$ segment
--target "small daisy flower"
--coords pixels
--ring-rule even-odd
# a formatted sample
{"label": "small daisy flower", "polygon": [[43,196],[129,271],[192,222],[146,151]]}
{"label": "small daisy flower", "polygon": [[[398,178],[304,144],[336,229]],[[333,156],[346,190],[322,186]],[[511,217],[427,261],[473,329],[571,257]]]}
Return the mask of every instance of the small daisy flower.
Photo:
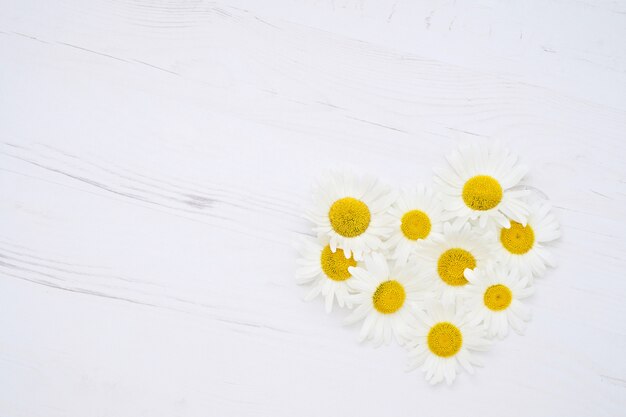
{"label": "small daisy flower", "polygon": [[427,276],[434,284],[435,291],[441,298],[442,303],[448,305],[459,301],[459,296],[463,296],[464,288],[468,282],[465,276],[465,271],[480,267],[486,263],[490,252],[489,240],[482,234],[478,234],[469,223],[458,220],[453,223],[445,223],[443,227],[443,235],[433,237],[432,241],[426,242],[422,250],[418,255],[422,260],[423,267]]}
{"label": "small daisy flower", "polygon": [[509,228],[497,227],[496,257],[502,262],[517,270],[521,276],[529,276],[532,283],[532,277],[544,276],[547,266],[556,266],[556,262],[545,246],[546,243],[556,240],[560,237],[560,227],[551,209],[550,204],[544,201],[537,201],[531,205],[527,225],[513,221]]}
{"label": "small daisy flower", "polygon": [[517,272],[500,264],[489,264],[484,268],[466,271],[466,277],[470,283],[467,287],[466,305],[469,311],[467,319],[477,324],[482,323],[490,338],[496,337],[503,338],[508,334],[509,325],[519,334],[522,334],[525,329],[525,324],[530,318],[530,309],[520,301],[533,293],[533,289],[528,286],[528,277],[520,278]]}
{"label": "small daisy flower", "polygon": [[438,172],[434,180],[442,193],[443,205],[445,210],[449,211],[451,215],[465,220],[478,220],[480,227],[485,227],[490,220],[504,227],[509,227],[509,221],[514,220],[525,225],[529,209],[523,199],[530,192],[526,190],[514,190],[527,171],[527,167],[517,163],[517,156],[512,155],[507,149],[496,143],[491,146],[476,143],[466,146],[462,146],[447,156],[448,166]]}
{"label": "small daisy flower", "polygon": [[391,230],[390,225],[391,219],[385,213],[395,199],[395,194],[372,178],[358,178],[346,173],[333,175],[315,190],[315,207],[306,217],[316,225],[313,230],[320,236],[328,236],[331,250],[335,252],[337,248],[341,248],[347,257],[353,256],[357,260],[361,260],[363,255],[379,248],[382,242]]}
{"label": "small daisy flower", "polygon": [[457,311],[453,305],[445,306],[440,303],[430,303],[426,312],[418,312],[417,327],[412,330],[410,340],[407,345],[409,349],[409,369],[420,367],[424,371],[426,380],[433,384],[439,383],[445,379],[448,386],[456,379],[457,369],[459,364],[470,374],[474,373],[474,366],[483,366],[472,352],[487,350],[490,344],[488,340],[484,338],[484,330],[475,324],[470,323]]}
{"label": "small daisy flower", "polygon": [[347,258],[341,248],[332,253],[327,239],[304,239],[298,249],[301,256],[297,262],[300,266],[296,272],[296,283],[301,284],[309,284],[311,288],[305,298],[307,302],[321,294],[325,299],[326,313],[331,313],[335,298],[339,307],[350,306],[346,301],[350,292],[347,282],[353,277],[348,268],[358,265],[353,257]]}
{"label": "small daisy flower", "polygon": [[420,185],[414,190],[401,192],[396,201],[389,210],[389,214],[393,219],[393,231],[391,236],[384,244],[385,249],[389,251],[391,258],[402,264],[406,263],[410,255],[419,251],[425,241],[442,232],[443,228],[443,216],[440,198],[430,188]]}
{"label": "small daisy flower", "polygon": [[354,310],[345,320],[346,324],[351,324],[363,320],[359,337],[360,341],[371,339],[377,347],[384,342],[388,344],[393,337],[402,345],[410,327],[410,323],[414,318],[412,308],[419,305],[426,298],[433,295],[424,281],[420,279],[414,265],[400,265],[396,263],[390,268],[388,262],[381,253],[373,253],[366,258],[364,267],[350,267],[349,270],[355,277],[349,281],[350,288],[355,292],[350,298],[354,306]]}

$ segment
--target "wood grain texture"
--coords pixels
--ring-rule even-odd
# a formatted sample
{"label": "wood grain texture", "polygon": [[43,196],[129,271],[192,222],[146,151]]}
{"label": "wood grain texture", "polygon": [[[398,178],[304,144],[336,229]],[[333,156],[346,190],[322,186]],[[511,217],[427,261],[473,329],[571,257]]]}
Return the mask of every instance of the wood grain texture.
{"label": "wood grain texture", "polygon": [[[621,416],[626,408],[626,255],[626,139],[626,3],[618,1],[457,1],[275,0],[269,1],[3,0],[0,11],[0,416],[353,416],[475,415],[490,416]],[[512,335],[483,356],[486,366],[473,377],[462,375],[452,387],[429,387],[418,372],[404,373],[405,355],[400,347],[374,348],[356,343],[355,329],[341,326],[342,311],[326,317],[321,302],[303,303],[304,290],[294,285],[295,238],[311,233],[302,216],[313,180],[330,168],[346,166],[378,176],[399,187],[430,180],[431,170],[456,143],[477,138],[499,138],[532,167],[527,182],[551,198],[565,233],[553,250],[561,265],[540,282],[530,303],[535,314],[525,336]]]}

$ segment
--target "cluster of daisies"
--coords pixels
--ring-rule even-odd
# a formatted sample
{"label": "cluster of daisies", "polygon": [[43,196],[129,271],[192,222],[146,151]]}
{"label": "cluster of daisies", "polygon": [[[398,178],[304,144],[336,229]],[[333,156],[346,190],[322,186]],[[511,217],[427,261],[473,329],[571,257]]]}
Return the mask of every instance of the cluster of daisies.
{"label": "cluster of daisies", "polygon": [[555,263],[545,245],[560,237],[559,227],[548,203],[520,184],[527,171],[526,167],[518,163],[518,158],[499,144],[472,143],[461,147],[447,156],[447,166],[436,172],[433,188],[419,184],[412,190],[395,191],[372,178],[354,176],[347,173],[335,173],[319,184],[314,193],[315,206],[307,215],[318,238],[302,241],[296,277],[298,283],[310,285],[307,301],[322,295],[328,313],[334,304],[351,310],[346,319],[347,324],[360,323],[360,341],[370,340],[377,346],[394,340],[408,349],[411,369],[421,367],[427,380],[434,384],[445,380],[450,385],[461,367],[471,374],[480,363],[474,352],[487,349],[495,337],[504,338],[511,328],[521,334],[531,315],[523,300],[533,293],[533,281]]}

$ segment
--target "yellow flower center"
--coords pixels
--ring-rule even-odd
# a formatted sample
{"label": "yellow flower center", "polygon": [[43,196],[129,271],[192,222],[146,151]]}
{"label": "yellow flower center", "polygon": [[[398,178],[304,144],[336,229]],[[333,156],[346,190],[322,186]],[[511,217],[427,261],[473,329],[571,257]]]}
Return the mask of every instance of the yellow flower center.
{"label": "yellow flower center", "polygon": [[386,314],[394,313],[402,307],[406,298],[406,293],[404,288],[397,280],[390,280],[381,283],[374,292],[372,299],[375,309],[381,313]]}
{"label": "yellow flower center", "polygon": [[468,207],[474,210],[484,211],[489,210],[495,207],[501,202],[503,195],[503,191],[501,186],[495,178],[485,175],[478,175],[469,179],[465,184],[463,188],[462,195],[463,200]]}
{"label": "yellow flower center", "polygon": [[473,269],[476,267],[476,259],[470,252],[460,248],[453,248],[446,251],[439,257],[438,264],[438,273],[441,279],[447,284],[453,286],[460,286],[464,285],[468,282],[464,276],[464,271],[466,268]]}
{"label": "yellow flower center", "polygon": [[401,220],[401,230],[406,238],[412,240],[424,239],[428,236],[431,230],[431,223],[427,214],[419,210],[412,210],[404,214]]}
{"label": "yellow flower center", "polygon": [[438,356],[446,358],[454,355],[459,352],[462,346],[463,339],[461,331],[454,325],[448,322],[441,322],[434,325],[430,330],[427,337],[428,342],[428,346],[431,352]]}
{"label": "yellow flower center", "polygon": [[334,202],[329,211],[328,215],[332,226],[335,232],[344,237],[355,237],[361,235],[369,226],[371,218],[370,211],[367,205],[360,200],[350,197],[345,197]]}
{"label": "yellow flower center", "polygon": [[329,245],[325,245],[327,246],[322,250],[320,260],[321,267],[325,275],[330,279],[336,281],[344,281],[352,276],[348,270],[348,267],[355,266],[357,264],[353,257],[346,258],[343,249],[337,249],[335,253],[332,252]]}
{"label": "yellow flower center", "polygon": [[496,311],[500,311],[505,309],[511,304],[512,298],[512,294],[511,290],[507,287],[501,284],[499,284],[488,287],[484,294],[484,302],[485,306],[491,310]]}
{"label": "yellow flower center", "polygon": [[521,255],[529,251],[533,246],[535,238],[534,237],[534,232],[530,225],[524,226],[517,222],[511,220],[511,226],[509,229],[503,228],[500,234],[500,240],[505,249],[514,254]]}

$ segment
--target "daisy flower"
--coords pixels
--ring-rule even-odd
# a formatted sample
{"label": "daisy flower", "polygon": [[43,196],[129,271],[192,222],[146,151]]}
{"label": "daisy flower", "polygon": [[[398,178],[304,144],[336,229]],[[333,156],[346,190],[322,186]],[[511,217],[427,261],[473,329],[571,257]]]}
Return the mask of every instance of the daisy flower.
{"label": "daisy flower", "polygon": [[556,266],[556,262],[544,245],[560,237],[560,228],[548,202],[542,201],[537,201],[530,206],[530,213],[526,225],[513,221],[509,228],[497,227],[496,232],[497,243],[496,257],[502,262],[517,270],[521,276],[538,277],[544,275],[547,266]]}
{"label": "daisy flower", "polygon": [[495,143],[491,146],[477,143],[473,143],[468,146],[462,146],[447,156],[448,166],[438,172],[434,180],[442,194],[444,209],[449,211],[451,215],[466,220],[478,220],[480,227],[485,227],[490,219],[504,227],[509,227],[509,221],[514,220],[525,225],[529,209],[523,199],[530,191],[524,190],[513,190],[527,172],[527,167],[517,163],[517,156],[513,155],[499,144]]}
{"label": "daisy flower", "polygon": [[437,302],[429,305],[426,312],[418,312],[418,326],[412,331],[408,345],[409,351],[409,369],[420,367],[424,371],[426,379],[432,384],[440,383],[444,378],[449,386],[456,377],[457,369],[459,364],[470,374],[474,373],[473,365],[478,366],[483,366],[472,352],[487,350],[490,344],[488,340],[484,338],[484,330],[475,324],[470,323],[457,311],[453,305],[447,306]]}
{"label": "daisy flower", "polygon": [[321,294],[325,300],[326,313],[331,313],[334,299],[340,307],[351,306],[346,301],[350,292],[347,283],[353,277],[348,268],[358,265],[352,256],[347,259],[342,249],[338,249],[333,253],[327,239],[304,239],[299,247],[300,257],[297,262],[299,267],[296,273],[296,283],[301,284],[308,284],[311,288],[305,298],[307,302]]}
{"label": "daisy flower", "polygon": [[530,309],[520,301],[533,293],[533,289],[528,286],[528,277],[521,278],[516,271],[499,264],[490,264],[483,268],[466,271],[466,277],[470,283],[467,287],[467,294],[466,305],[469,311],[468,319],[475,323],[482,323],[489,337],[497,336],[502,339],[507,335],[509,326],[513,328],[518,334],[522,334],[525,328],[525,324],[530,318]]}
{"label": "daisy flower", "polygon": [[314,231],[320,236],[328,236],[331,250],[335,252],[337,248],[341,248],[347,257],[353,256],[357,260],[361,260],[364,254],[379,248],[383,240],[391,230],[390,225],[391,219],[384,214],[395,199],[395,194],[374,179],[368,178],[358,178],[346,173],[332,175],[314,191],[315,201],[315,208],[305,216],[315,224]]}
{"label": "daisy flower", "polygon": [[366,258],[364,267],[350,267],[349,270],[355,277],[349,281],[350,288],[356,293],[350,297],[354,307],[353,312],[346,318],[345,323],[350,324],[363,320],[359,337],[360,341],[371,339],[377,347],[384,342],[388,344],[393,337],[402,345],[411,322],[414,318],[412,307],[417,306],[426,298],[433,295],[426,284],[419,276],[414,265],[400,265],[396,263],[390,268],[388,262],[381,253],[373,253]]}
{"label": "daisy flower", "polygon": [[431,189],[420,184],[415,190],[401,192],[396,201],[389,210],[389,214],[393,219],[393,231],[390,237],[384,244],[385,249],[389,251],[391,258],[402,264],[406,263],[410,255],[416,253],[422,246],[424,242],[441,233],[443,228],[443,216],[440,199]]}
{"label": "daisy flower", "polygon": [[463,294],[464,288],[468,282],[465,276],[465,271],[480,267],[486,262],[490,253],[489,240],[472,229],[471,224],[458,220],[453,223],[444,223],[442,236],[434,236],[431,241],[425,243],[423,249],[418,255],[422,260],[422,264],[429,280],[433,282],[436,293],[441,297],[441,301],[446,305],[451,304],[459,300],[459,296]]}

